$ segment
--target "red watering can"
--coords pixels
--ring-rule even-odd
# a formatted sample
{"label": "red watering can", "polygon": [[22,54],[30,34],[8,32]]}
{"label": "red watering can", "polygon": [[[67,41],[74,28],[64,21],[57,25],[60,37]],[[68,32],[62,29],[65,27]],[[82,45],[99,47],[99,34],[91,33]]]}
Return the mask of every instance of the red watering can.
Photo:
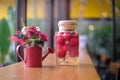
{"label": "red watering can", "polygon": [[24,47],[23,49],[24,55],[24,59],[21,57],[19,51],[21,46],[19,44],[16,48],[16,52],[19,58],[24,62],[24,66],[27,67],[42,67],[42,61],[47,57],[49,53],[54,53],[53,49],[49,48],[47,48],[47,52],[43,57],[42,54],[42,47],[36,47],[38,46],[34,47]]}

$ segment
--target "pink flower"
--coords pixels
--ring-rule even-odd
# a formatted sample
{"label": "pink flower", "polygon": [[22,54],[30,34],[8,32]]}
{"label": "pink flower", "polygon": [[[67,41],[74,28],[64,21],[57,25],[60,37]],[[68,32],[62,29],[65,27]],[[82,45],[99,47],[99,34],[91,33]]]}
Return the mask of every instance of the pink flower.
{"label": "pink flower", "polygon": [[41,33],[42,39],[44,42],[48,41],[47,35],[43,33]]}
{"label": "pink flower", "polygon": [[27,30],[26,36],[29,38],[33,36],[36,36],[36,31],[37,31],[35,26],[30,26],[32,27],[28,27]]}
{"label": "pink flower", "polygon": [[36,34],[39,38],[43,40],[43,42],[49,41],[48,40],[47,35],[39,31],[37,31]]}
{"label": "pink flower", "polygon": [[[44,42],[48,41],[47,35],[43,33],[39,30],[36,29],[40,29],[35,26],[29,26],[31,27],[27,26],[29,27],[24,27],[23,28],[22,30],[22,31],[17,31],[15,36],[10,37],[10,40],[21,45],[28,44],[29,46],[33,46],[33,44],[29,42],[33,41],[31,40],[36,40],[34,44],[35,46],[38,45],[38,46],[42,45],[43,47]],[[25,28],[25,30],[23,30],[24,29]],[[24,33],[25,33],[25,34],[24,35]],[[29,40],[29,38],[30,38],[30,39]]]}
{"label": "pink flower", "polygon": [[27,31],[26,37],[30,38],[31,37],[35,35],[34,33],[29,31],[28,33]]}
{"label": "pink flower", "polygon": [[21,45],[25,43],[26,41],[22,39],[19,39],[15,36],[11,36],[9,39],[12,41]]}
{"label": "pink flower", "polygon": [[27,28],[27,32],[31,32],[36,33],[36,31],[37,31],[35,26],[32,26]]}
{"label": "pink flower", "polygon": [[20,40],[15,36],[11,36],[9,39],[14,42],[16,43]]}
{"label": "pink flower", "polygon": [[16,31],[16,34],[22,34],[22,32],[20,31]]}
{"label": "pink flower", "polygon": [[22,45],[26,43],[26,40],[20,39],[19,38],[18,44]]}

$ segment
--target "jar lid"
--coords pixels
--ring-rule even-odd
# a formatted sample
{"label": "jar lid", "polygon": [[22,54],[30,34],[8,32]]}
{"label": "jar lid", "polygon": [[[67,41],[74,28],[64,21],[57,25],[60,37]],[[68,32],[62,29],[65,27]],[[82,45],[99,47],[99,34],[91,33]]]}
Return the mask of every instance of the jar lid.
{"label": "jar lid", "polygon": [[58,22],[59,30],[62,31],[74,31],[76,29],[77,25],[77,21],[75,20],[62,20]]}

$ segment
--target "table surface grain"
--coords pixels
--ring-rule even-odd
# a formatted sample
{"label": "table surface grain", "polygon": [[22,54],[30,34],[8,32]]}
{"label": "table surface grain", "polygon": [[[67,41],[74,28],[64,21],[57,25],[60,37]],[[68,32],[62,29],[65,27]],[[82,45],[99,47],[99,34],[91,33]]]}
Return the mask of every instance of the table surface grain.
{"label": "table surface grain", "polygon": [[55,56],[52,54],[47,57],[49,58],[46,58],[43,62],[43,67],[41,68],[25,68],[23,62],[20,62],[16,63],[0,68],[0,80],[100,80],[100,78],[96,71],[92,61],[89,56],[86,50],[87,49],[80,49],[79,54],[79,60],[80,62],[78,66],[57,66],[55,60]]}

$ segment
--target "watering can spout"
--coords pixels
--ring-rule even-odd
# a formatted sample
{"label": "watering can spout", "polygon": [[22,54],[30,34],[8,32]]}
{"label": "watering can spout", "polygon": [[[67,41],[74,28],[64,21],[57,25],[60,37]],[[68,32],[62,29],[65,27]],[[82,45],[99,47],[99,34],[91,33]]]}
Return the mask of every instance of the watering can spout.
{"label": "watering can spout", "polygon": [[47,57],[49,53],[53,54],[54,52],[55,51],[51,48],[47,47],[47,53],[42,57],[42,61]]}

